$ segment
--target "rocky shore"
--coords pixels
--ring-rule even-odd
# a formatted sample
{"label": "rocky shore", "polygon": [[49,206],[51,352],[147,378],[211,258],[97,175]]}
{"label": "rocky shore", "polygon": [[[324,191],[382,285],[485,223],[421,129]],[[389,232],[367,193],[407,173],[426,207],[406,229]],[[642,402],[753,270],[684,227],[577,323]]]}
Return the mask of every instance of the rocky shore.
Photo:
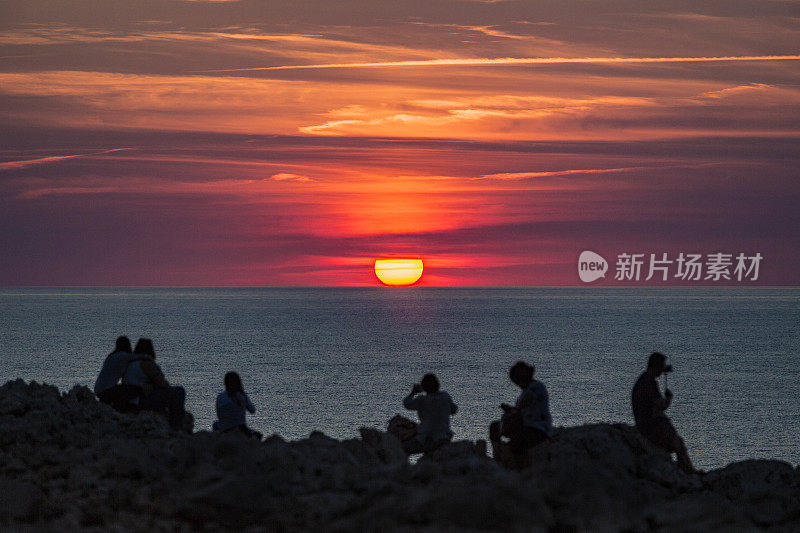
{"label": "rocky shore", "polygon": [[177,433],[169,431],[161,417],[151,413],[121,414],[98,402],[87,387],[77,386],[63,395],[55,387],[16,380],[0,387],[0,529],[7,531],[179,531],[202,530],[286,531],[305,530],[340,531],[454,531],[477,530],[528,531],[800,531],[800,470],[782,461],[756,460],[734,463],[701,477],[682,474],[667,456],[646,442],[627,424],[598,424],[559,429],[552,440],[534,449],[531,466],[521,472],[507,471],[469,442],[457,442],[410,465],[395,438],[379,430],[362,428],[358,439],[338,441],[316,432],[303,440],[288,442],[275,435],[260,443],[235,434]]}

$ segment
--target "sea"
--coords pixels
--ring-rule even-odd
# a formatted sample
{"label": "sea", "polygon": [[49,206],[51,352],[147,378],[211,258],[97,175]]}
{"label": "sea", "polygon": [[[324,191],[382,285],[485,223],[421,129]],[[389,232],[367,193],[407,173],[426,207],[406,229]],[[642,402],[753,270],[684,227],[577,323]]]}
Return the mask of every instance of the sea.
{"label": "sea", "polygon": [[209,430],[215,416],[214,403],[227,371],[236,370],[258,411],[247,420],[254,429],[296,440],[318,430],[338,439],[356,437],[361,426],[384,428],[393,414],[405,414],[401,400],[426,372],[434,372],[460,408],[451,423],[457,439],[487,438],[487,425],[501,415],[500,402],[513,403],[520,392],[508,379],[508,367],[519,359],[535,364],[537,378],[546,385],[555,427],[600,422],[632,423],[630,390],[654,350],[666,354],[675,371],[659,382],[675,393],[668,412],[698,467],[709,469],[748,458],[772,458],[800,464],[800,288],[495,288],[369,287],[365,288],[0,288],[0,382],[18,378],[53,384],[65,391],[77,384],[92,387],[101,365],[118,335],[152,338],[159,364],[170,382],[187,390],[187,409],[194,413],[197,430]]}

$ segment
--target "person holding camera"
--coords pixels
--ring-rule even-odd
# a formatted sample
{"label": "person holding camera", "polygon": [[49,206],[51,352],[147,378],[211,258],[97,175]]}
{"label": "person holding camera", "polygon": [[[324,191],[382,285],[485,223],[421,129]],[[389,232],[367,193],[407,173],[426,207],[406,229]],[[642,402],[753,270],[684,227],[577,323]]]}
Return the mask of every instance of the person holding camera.
{"label": "person holding camera", "polygon": [[411,391],[403,400],[403,404],[406,409],[417,411],[420,422],[415,436],[401,443],[407,454],[429,452],[434,451],[452,439],[453,433],[450,428],[450,416],[457,412],[457,407],[447,392],[441,391],[439,381],[435,374],[429,373],[424,376],[419,384],[414,384]]}
{"label": "person holding camera", "polygon": [[212,429],[219,432],[238,431],[249,437],[259,440],[263,437],[262,433],[253,430],[248,427],[246,421],[246,412],[255,413],[256,409],[245,392],[243,386],[241,378],[237,372],[226,372],[224,379],[224,390],[217,395],[216,402],[216,411],[218,420],[213,423]]}
{"label": "person holding camera", "polygon": [[673,395],[671,391],[667,388],[662,396],[655,378],[672,371],[672,365],[666,365],[666,356],[658,352],[650,354],[646,371],[642,373],[634,385],[631,398],[635,424],[640,433],[653,443],[666,450],[677,454],[677,466],[688,473],[698,473],[692,464],[685,444],[664,412],[670,405]]}

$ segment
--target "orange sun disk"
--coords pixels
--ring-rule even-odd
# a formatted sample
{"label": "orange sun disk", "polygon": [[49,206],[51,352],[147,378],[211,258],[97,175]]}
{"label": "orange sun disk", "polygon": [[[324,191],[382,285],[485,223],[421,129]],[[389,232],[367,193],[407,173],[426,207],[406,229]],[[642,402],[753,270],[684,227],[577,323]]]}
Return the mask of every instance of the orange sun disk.
{"label": "orange sun disk", "polygon": [[374,268],[377,277],[383,284],[393,286],[405,286],[410,285],[419,280],[423,272],[423,262],[419,259],[377,259]]}

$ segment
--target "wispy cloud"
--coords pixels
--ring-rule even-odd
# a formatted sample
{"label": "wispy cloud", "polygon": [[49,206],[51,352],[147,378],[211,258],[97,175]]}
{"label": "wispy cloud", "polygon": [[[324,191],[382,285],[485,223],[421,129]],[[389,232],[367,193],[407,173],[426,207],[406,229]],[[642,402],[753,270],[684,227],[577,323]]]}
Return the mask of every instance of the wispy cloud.
{"label": "wispy cloud", "polygon": [[203,72],[230,72],[276,70],[347,68],[408,67],[449,66],[481,66],[504,65],[555,64],[611,64],[656,63],[707,62],[760,61],[773,61],[800,60],[800,55],[777,55],[775,56],[731,56],[709,57],[622,57],[544,58],[463,58],[420,60],[386,62],[340,63],[301,65],[288,65],[246,68],[209,70]]}
{"label": "wispy cloud", "polygon": [[307,176],[300,175],[289,173],[279,173],[271,176],[270,179],[274,181],[283,181],[306,182],[311,182],[316,180]]}
{"label": "wispy cloud", "polygon": [[613,168],[570,169],[554,171],[541,171],[488,174],[470,179],[477,180],[492,180],[515,181],[528,179],[580,175],[594,175],[620,173],[635,172],[637,171],[646,172],[670,170],[682,168],[700,168],[720,165],[720,163],[703,163],[700,164],[662,165],[652,166],[636,166]]}
{"label": "wispy cloud", "polygon": [[749,84],[736,86],[714,91],[709,91],[704,93],[699,97],[713,99],[721,99],[744,94],[763,92],[775,89],[775,87],[771,85],[760,83],[751,83]]}
{"label": "wispy cloud", "polygon": [[32,159],[11,161],[5,162],[0,162],[0,170],[19,169],[34,165],[53,163],[71,159],[79,158],[92,157],[109,153],[127,150],[131,150],[131,148],[117,148],[97,152],[60,156],[50,156]]}
{"label": "wispy cloud", "polygon": [[[107,194],[111,193],[120,194],[189,195],[201,196],[216,195],[251,195],[269,190],[266,180],[248,179],[232,179],[189,181],[178,181],[163,177],[149,178],[130,178],[110,184],[101,177],[74,177],[64,180],[39,179],[31,180],[33,186],[19,193],[16,198],[28,200],[37,199],[47,196],[74,196]],[[62,185],[55,182],[67,182]]]}
{"label": "wispy cloud", "polygon": [[361,35],[328,34],[308,32],[297,33],[265,32],[257,28],[241,27],[231,27],[217,30],[193,31],[182,29],[115,31],[54,24],[56,25],[43,25],[0,31],[0,45],[26,46],[37,46],[72,44],[107,44],[128,45],[128,48],[116,47],[114,52],[124,51],[131,53],[154,53],[134,46],[143,43],[150,43],[177,53],[208,43],[218,47],[217,51],[229,58],[231,53],[242,54],[246,57],[270,57],[277,61],[303,60],[308,61],[328,61],[333,60],[358,61],[366,59],[427,58],[435,57],[437,51],[408,45],[376,42],[377,38]]}

